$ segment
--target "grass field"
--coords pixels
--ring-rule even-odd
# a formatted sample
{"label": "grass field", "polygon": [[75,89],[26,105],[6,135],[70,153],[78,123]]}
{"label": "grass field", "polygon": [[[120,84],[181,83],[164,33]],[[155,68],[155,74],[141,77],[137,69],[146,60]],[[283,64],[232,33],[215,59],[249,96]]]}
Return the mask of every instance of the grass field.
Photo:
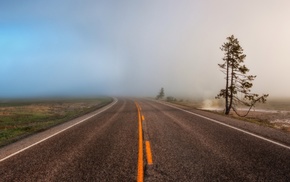
{"label": "grass field", "polygon": [[0,101],[0,146],[6,145],[19,139],[37,132],[39,132],[56,125],[93,111],[111,102],[112,100],[111,98],[107,98],[103,98],[85,99],[54,99],[38,100],[20,100]]}

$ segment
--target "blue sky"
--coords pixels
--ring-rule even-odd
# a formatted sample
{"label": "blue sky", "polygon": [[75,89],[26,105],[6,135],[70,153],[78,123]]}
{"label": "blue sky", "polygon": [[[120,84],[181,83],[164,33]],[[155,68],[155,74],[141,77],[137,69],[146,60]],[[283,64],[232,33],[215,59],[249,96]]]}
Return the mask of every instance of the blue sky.
{"label": "blue sky", "polygon": [[214,97],[224,85],[223,76],[216,65],[222,61],[222,53],[219,48],[229,35],[233,34],[239,39],[247,57],[245,63],[250,69],[252,74],[258,75],[253,90],[258,93],[268,93],[273,96],[280,97],[289,97],[290,87],[287,83],[290,79],[288,72],[290,65],[289,56],[290,40],[290,1],[284,0],[259,0],[255,1],[245,0],[232,1],[228,0],[152,0],[140,1],[126,0],[122,1],[116,0],[49,0],[12,0],[6,1],[0,0],[0,98],[7,97],[25,97],[57,95],[91,95],[96,94],[142,96],[155,96],[163,86],[167,95],[178,96],[210,98]]}

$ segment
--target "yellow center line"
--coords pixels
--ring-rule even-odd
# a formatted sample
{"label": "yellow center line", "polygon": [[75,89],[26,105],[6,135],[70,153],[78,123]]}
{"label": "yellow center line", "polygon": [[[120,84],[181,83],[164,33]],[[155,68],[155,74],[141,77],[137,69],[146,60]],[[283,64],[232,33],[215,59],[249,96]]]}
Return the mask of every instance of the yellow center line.
{"label": "yellow center line", "polygon": [[148,141],[145,142],[146,147],[146,151],[147,161],[148,165],[152,165],[153,163],[151,151],[150,142]]}
{"label": "yellow center line", "polygon": [[143,182],[144,175],[143,162],[143,142],[142,125],[141,118],[140,107],[136,101],[135,103],[137,108],[138,114],[138,125],[139,137],[138,144],[139,142],[138,157],[138,167],[137,182]]}

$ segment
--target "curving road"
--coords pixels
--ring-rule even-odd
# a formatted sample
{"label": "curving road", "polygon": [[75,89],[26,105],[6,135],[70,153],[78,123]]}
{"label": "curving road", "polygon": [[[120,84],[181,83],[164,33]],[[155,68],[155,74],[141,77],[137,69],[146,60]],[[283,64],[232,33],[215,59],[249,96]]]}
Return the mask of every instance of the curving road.
{"label": "curving road", "polygon": [[209,113],[196,110],[188,111],[153,101],[141,99],[120,99],[116,102],[103,109],[74,120],[0,149],[0,181],[137,181],[166,181],[290,181],[290,135],[279,131]]}

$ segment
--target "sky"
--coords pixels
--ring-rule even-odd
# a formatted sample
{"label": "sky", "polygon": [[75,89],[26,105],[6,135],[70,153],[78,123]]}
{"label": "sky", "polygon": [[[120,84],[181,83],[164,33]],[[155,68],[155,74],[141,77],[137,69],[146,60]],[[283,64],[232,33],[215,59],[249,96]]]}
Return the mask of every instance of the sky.
{"label": "sky", "polygon": [[225,85],[224,77],[217,65],[222,62],[223,52],[219,49],[229,35],[233,35],[238,39],[247,56],[245,63],[250,70],[250,74],[257,75],[252,91],[259,94],[266,93],[273,97],[290,97],[290,76],[288,72],[290,67],[290,0],[284,0],[187,0],[39,0],[0,0],[0,98],[11,97],[68,96],[103,95],[130,96],[156,96],[163,86],[166,96],[212,99]]}

